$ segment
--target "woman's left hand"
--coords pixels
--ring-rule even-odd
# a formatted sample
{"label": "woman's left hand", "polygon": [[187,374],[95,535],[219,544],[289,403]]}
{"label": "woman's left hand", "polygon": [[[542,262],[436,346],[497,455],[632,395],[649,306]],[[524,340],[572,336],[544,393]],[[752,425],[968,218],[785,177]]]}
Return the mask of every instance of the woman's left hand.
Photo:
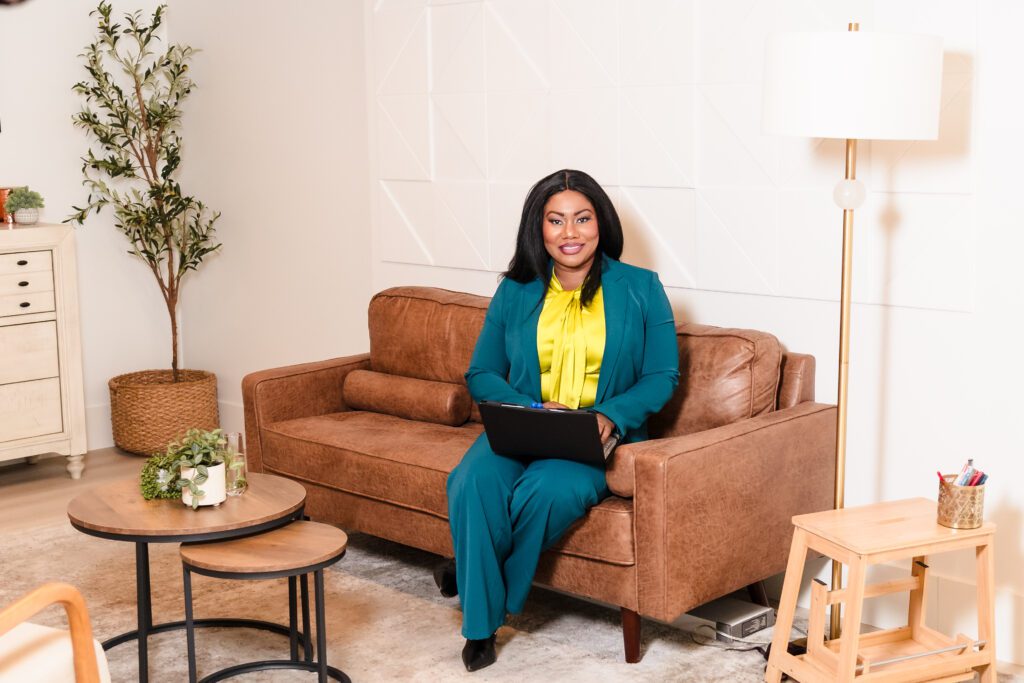
{"label": "woman's left hand", "polygon": [[602,444],[603,444],[609,439],[616,429],[614,422],[599,412],[594,412],[597,416],[600,436]]}

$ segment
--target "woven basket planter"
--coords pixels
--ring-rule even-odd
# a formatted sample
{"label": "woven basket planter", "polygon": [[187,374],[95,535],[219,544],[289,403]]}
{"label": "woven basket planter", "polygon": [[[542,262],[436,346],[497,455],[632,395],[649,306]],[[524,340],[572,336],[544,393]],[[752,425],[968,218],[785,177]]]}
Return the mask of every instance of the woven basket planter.
{"label": "woven basket planter", "polygon": [[179,370],[179,382],[173,383],[171,370],[148,370],[116,376],[109,381],[113,435],[115,444],[123,450],[145,456],[165,452],[168,443],[179,438],[190,428],[213,430],[219,425],[216,376],[212,373],[194,370]]}

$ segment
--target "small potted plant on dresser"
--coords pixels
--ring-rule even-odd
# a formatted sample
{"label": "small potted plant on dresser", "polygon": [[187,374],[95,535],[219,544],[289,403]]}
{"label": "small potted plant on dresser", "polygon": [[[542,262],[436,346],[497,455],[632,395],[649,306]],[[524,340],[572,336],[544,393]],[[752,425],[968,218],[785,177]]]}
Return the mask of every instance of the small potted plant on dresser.
{"label": "small potted plant on dresser", "polygon": [[83,108],[74,118],[75,125],[86,132],[92,143],[82,160],[83,184],[89,189],[88,201],[67,220],[80,224],[92,213],[111,207],[117,228],[129,240],[129,252],[146,262],[158,284],[171,324],[171,369],[142,371],[116,376],[109,383],[114,443],[123,450],[146,455],[161,451],[167,443],[191,427],[214,429],[219,423],[215,374],[200,370],[179,369],[177,308],[182,278],[201,265],[205,257],[221,247],[214,239],[214,224],[219,216],[194,197],[184,194],[176,176],[180,165],[182,104],[194,86],[188,71],[193,48],[175,44],[157,50],[165,6],[158,6],[147,24],[138,12],[124,15],[122,24],[111,20],[112,5],[102,1],[91,15],[98,19],[98,39],[86,47],[83,56],[88,77],[72,88],[84,98]]}
{"label": "small potted plant on dresser", "polygon": [[7,197],[5,204],[5,209],[8,214],[12,214],[15,223],[25,225],[35,224],[39,217],[39,209],[44,207],[43,197],[37,192],[31,190],[27,187],[19,187],[11,190]]}

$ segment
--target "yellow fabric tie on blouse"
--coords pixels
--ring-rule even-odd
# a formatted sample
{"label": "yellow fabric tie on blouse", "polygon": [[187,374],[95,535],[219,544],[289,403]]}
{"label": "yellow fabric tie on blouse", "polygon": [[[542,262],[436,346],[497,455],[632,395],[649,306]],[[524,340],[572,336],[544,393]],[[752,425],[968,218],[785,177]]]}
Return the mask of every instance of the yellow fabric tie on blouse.
{"label": "yellow fabric tie on blouse", "polygon": [[596,400],[597,388],[606,339],[602,287],[598,289],[590,303],[585,307],[581,305],[582,286],[570,291],[564,290],[553,272],[538,323],[537,340],[541,374],[542,400],[559,402],[573,409],[593,406]]}

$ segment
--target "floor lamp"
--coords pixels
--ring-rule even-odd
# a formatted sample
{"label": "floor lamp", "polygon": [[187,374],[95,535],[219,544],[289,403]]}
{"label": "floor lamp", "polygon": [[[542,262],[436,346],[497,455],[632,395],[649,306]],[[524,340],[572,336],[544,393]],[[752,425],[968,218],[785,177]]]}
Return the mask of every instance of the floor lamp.
{"label": "floor lamp", "polygon": [[[762,130],[769,134],[846,140],[845,177],[835,186],[834,200],[843,211],[843,233],[835,490],[835,509],[841,509],[844,503],[850,316],[854,210],[862,204],[866,193],[864,185],[856,179],[857,140],[929,140],[938,138],[943,53],[941,39],[934,36],[861,32],[857,23],[850,23],[848,32],[814,32],[773,34],[767,39],[763,91]],[[838,638],[840,633],[840,604],[833,604],[830,617],[830,638]],[[832,561],[832,590],[841,588],[842,564]]]}

